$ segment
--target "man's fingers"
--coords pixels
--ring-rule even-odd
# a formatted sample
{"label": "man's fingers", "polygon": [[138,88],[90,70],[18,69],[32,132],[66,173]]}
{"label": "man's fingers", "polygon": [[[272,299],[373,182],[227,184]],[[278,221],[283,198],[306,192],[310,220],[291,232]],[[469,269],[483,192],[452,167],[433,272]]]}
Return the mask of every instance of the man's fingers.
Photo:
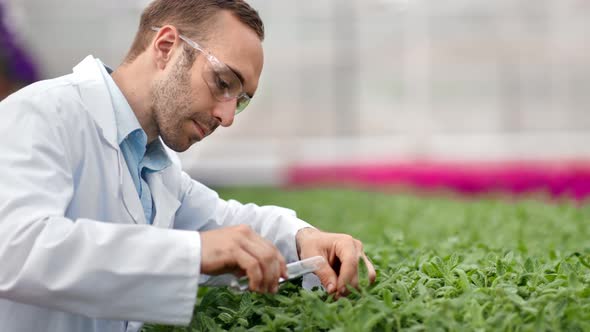
{"label": "man's fingers", "polygon": [[278,281],[280,277],[287,277],[287,272],[285,259],[273,244],[259,235],[249,225],[239,225],[231,227],[203,232],[199,233],[201,240],[201,269],[202,273],[215,275],[228,272],[238,275],[247,275],[249,279],[249,288],[254,291],[261,292],[276,292],[278,288]]}
{"label": "man's fingers", "polygon": [[362,257],[364,261],[367,268],[368,274],[368,276],[370,284],[374,283],[376,278],[376,271],[373,265],[364,252],[363,251]]}
{"label": "man's fingers", "polygon": [[257,259],[249,254],[248,251],[240,250],[235,253],[236,257],[235,257],[239,267],[244,271],[249,280],[249,288],[253,291],[262,292],[261,286],[263,279],[263,272]]}
{"label": "man's fingers", "polygon": [[315,253],[324,253],[321,255],[327,257],[331,265],[329,270],[325,269],[315,272],[326,289],[332,280],[336,280],[336,297],[348,294],[347,285],[358,289],[359,283],[359,262],[361,257],[367,269],[367,277],[372,284],[376,278],[376,272],[373,265],[364,252],[362,242],[346,234],[327,233],[315,230],[305,232],[302,230],[297,233],[297,241],[298,249],[301,258],[311,257]]}
{"label": "man's fingers", "polygon": [[340,273],[338,277],[338,291],[341,296],[347,294],[347,290],[346,286],[350,285],[357,288],[358,282],[358,259],[361,257],[356,248],[354,241],[356,241],[351,237],[345,241],[338,242],[336,245],[336,255],[341,261]]}
{"label": "man's fingers", "polygon": [[265,292],[275,292],[278,288],[278,279],[282,276],[286,276],[286,264],[284,258],[272,243],[256,234],[252,231],[244,235],[247,235],[242,243],[242,248],[246,251],[258,261],[262,273],[261,290]]}
{"label": "man's fingers", "polygon": [[314,273],[317,275],[320,280],[322,284],[328,293],[333,293],[337,291],[337,276],[335,272],[329,264],[323,264],[325,265]]}
{"label": "man's fingers", "polygon": [[[348,293],[347,286],[350,285],[354,287],[358,286],[353,283],[353,278],[357,278],[358,266],[358,259],[351,256],[345,258],[341,258],[342,264],[341,268],[341,272],[338,278],[338,291],[340,295],[344,295]],[[357,283],[358,285],[358,279],[356,279]]]}

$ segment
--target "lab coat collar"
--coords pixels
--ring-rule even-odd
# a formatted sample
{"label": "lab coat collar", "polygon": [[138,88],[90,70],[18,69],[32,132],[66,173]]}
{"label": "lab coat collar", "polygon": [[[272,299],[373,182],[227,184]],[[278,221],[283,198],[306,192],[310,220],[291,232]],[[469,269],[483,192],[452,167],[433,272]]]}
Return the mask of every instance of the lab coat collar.
{"label": "lab coat collar", "polygon": [[[143,208],[129,172],[125,170],[123,163],[125,162],[117,140],[118,136],[115,115],[110,94],[101,72],[101,63],[90,55],[74,68],[74,74],[79,84],[82,101],[101,130],[103,136],[110,146],[116,150],[119,161],[119,176],[124,204],[134,221],[139,224],[146,224]],[[154,227],[170,227],[174,217],[175,212],[181,203],[169,192],[164,183],[161,172],[149,173],[147,180],[150,186],[156,210],[154,221]],[[162,142],[163,152],[172,160],[178,162],[176,156],[168,151]]]}
{"label": "lab coat collar", "polygon": [[117,132],[115,116],[110,96],[99,66],[99,62],[90,54],[81,62],[73,68],[74,75],[80,80],[80,93],[85,105],[89,108],[89,112],[100,128],[104,137],[115,149],[119,150],[117,142]]}
{"label": "lab coat collar", "polygon": [[88,56],[79,64],[73,68],[75,78],[79,85],[79,89],[83,104],[87,107],[90,114],[94,119],[107,143],[116,151],[118,162],[118,174],[121,193],[124,204],[129,214],[137,224],[146,224],[146,222],[141,203],[129,172],[124,169],[124,158],[117,142],[117,129],[115,116],[110,94],[101,72],[100,63],[92,56]]}

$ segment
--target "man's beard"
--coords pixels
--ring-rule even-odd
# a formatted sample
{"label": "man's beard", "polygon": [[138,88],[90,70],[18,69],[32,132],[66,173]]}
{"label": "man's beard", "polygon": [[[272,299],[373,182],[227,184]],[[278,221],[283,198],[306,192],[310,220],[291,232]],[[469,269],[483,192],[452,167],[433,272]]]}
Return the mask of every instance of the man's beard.
{"label": "man's beard", "polygon": [[154,82],[152,89],[152,114],[153,120],[156,125],[158,132],[166,145],[177,152],[181,152],[187,150],[192,144],[191,138],[184,135],[183,126],[191,116],[193,103],[191,102],[190,71],[191,66],[187,62],[187,57],[183,55],[181,59],[175,64],[170,73],[165,79]]}

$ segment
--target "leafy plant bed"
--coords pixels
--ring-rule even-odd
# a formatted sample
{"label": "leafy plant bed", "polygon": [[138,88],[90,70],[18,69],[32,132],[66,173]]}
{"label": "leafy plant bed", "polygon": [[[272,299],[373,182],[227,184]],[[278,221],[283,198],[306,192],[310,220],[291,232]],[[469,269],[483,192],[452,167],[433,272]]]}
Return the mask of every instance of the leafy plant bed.
{"label": "leafy plant bed", "polygon": [[377,281],[372,285],[363,284],[360,290],[336,301],[320,290],[306,291],[293,283],[282,286],[278,295],[237,294],[225,289],[201,289],[193,320],[189,327],[145,326],[144,331],[312,331],[455,331],[462,330],[485,331],[590,331],[590,206],[564,201],[551,204],[535,200],[508,201],[496,199],[462,201],[445,197],[420,197],[401,194],[335,190],[284,191],[276,189],[220,189],[221,196],[247,202],[284,206],[297,210],[299,217],[324,230],[348,233],[362,240],[377,270]]}

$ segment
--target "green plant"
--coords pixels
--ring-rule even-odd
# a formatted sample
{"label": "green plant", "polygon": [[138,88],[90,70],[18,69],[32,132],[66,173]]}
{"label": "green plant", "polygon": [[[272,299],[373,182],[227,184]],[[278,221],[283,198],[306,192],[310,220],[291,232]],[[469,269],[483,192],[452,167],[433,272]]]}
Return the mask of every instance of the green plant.
{"label": "green plant", "polygon": [[202,289],[191,325],[187,327],[146,326],[143,331],[214,331],[221,330],[244,331],[487,331],[586,331],[590,330],[590,208],[566,201],[549,204],[535,200],[506,201],[489,198],[468,201],[443,197],[419,197],[401,194],[334,190],[285,191],[257,188],[221,190],[222,197],[288,207],[297,210],[299,217],[325,230],[350,233],[362,240],[378,272],[377,280],[372,286],[365,282],[349,296],[336,301],[321,290],[305,291],[293,283],[283,285],[278,295],[236,294],[226,289]]}

